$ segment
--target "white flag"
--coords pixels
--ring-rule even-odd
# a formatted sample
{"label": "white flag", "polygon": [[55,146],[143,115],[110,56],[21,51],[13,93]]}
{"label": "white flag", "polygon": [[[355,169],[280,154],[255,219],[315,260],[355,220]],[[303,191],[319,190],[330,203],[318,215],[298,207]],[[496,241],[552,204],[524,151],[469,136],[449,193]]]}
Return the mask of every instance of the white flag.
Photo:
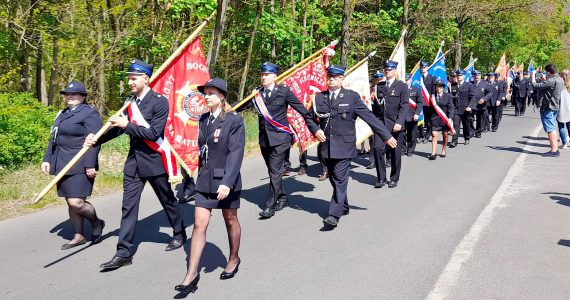
{"label": "white flag", "polygon": [[399,80],[405,81],[406,69],[406,55],[404,39],[407,32],[405,29],[402,33],[400,38],[390,58],[390,60],[392,60],[398,62],[397,71],[397,75]]}
{"label": "white flag", "polygon": [[[371,110],[371,94],[368,70],[368,63],[367,61],[347,75],[343,81],[343,88],[350,89],[356,92],[360,95],[362,100],[367,107]],[[356,130],[357,144],[361,143],[367,138],[372,135],[372,131],[370,127],[361,119],[357,118],[355,125]]]}

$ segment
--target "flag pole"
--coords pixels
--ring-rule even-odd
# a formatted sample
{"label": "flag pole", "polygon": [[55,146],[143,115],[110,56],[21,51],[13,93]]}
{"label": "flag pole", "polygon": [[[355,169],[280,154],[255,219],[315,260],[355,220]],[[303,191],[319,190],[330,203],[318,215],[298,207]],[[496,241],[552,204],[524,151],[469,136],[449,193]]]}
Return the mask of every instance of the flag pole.
{"label": "flag pole", "polygon": [[[92,147],[83,147],[73,158],[50,182],[45,188],[41,190],[39,194],[32,200],[32,204],[34,204],[41,200],[63,177]],[[153,75],[150,80],[151,84],[172,62],[195,38],[215,14],[214,11],[206,20],[202,22],[177,50],[161,66]],[[121,116],[123,113],[129,106],[132,102],[133,97],[131,96],[123,105],[112,117]],[[103,127],[95,134],[94,138],[97,140],[111,127],[111,122],[107,121]],[[184,169],[190,173],[189,169],[180,158],[180,156],[170,147],[177,160],[180,161]]]}
{"label": "flag pole", "polygon": [[[292,67],[278,76],[275,83],[280,83],[284,80],[295,71],[299,68],[303,66],[310,61],[315,58],[319,55],[327,48],[332,46],[336,46],[338,44],[338,40],[335,40],[327,46],[319,50],[303,60]],[[254,91],[238,103],[232,107],[232,110],[236,110],[247,103],[249,101],[257,94],[257,91]]]}
{"label": "flag pole", "polygon": [[442,59],[452,50],[451,49],[447,50],[445,53],[444,52],[440,58],[435,60],[434,63],[431,64],[428,68],[428,69],[430,68]]}
{"label": "flag pole", "polygon": [[408,27],[406,27],[401,33],[400,39],[398,41],[393,51],[390,56],[390,60],[392,60],[396,54],[396,52],[401,44],[404,42],[404,38],[407,33],[407,31]]}

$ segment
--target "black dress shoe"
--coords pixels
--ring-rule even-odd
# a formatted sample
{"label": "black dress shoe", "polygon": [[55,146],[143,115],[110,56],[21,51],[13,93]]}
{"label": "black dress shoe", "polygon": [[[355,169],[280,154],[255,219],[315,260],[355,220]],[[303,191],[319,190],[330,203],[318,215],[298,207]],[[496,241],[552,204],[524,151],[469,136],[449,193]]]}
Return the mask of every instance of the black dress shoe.
{"label": "black dress shoe", "polygon": [[398,186],[398,182],[396,181],[390,181],[388,184],[388,188],[396,188]]}
{"label": "black dress shoe", "polygon": [[408,151],[406,155],[409,157],[412,157],[414,153],[414,151]]}
{"label": "black dress shoe", "polygon": [[468,145],[469,143],[469,139],[467,139],[464,141],[464,145]]}
{"label": "black dress shoe", "polygon": [[436,160],[437,156],[438,155],[432,154],[429,156],[429,160]]}
{"label": "black dress shoe", "polygon": [[323,221],[324,224],[327,225],[334,227],[336,227],[337,226],[339,221],[338,218],[337,218],[333,216],[327,216]]}
{"label": "black dress shoe", "polygon": [[298,175],[301,176],[306,174],[306,169],[305,167],[301,167],[298,172]]}
{"label": "black dress shoe", "polygon": [[457,141],[452,141],[448,146],[451,148],[453,148],[457,146]]}
{"label": "black dress shoe", "polygon": [[100,219],[99,220],[101,228],[101,233],[98,235],[92,235],[92,240],[91,244],[96,244],[100,243],[103,239],[103,230],[105,226],[105,221]]}
{"label": "black dress shoe", "polygon": [[185,238],[182,239],[178,238],[173,238],[170,242],[165,249],[165,251],[172,251],[177,249],[183,246],[185,241]]}
{"label": "black dress shoe", "polygon": [[349,215],[350,211],[350,209],[347,209],[343,211],[343,215]]}
{"label": "black dress shoe", "polygon": [[290,176],[290,170],[285,170],[282,175],[284,177]]}
{"label": "black dress shoe", "polygon": [[177,202],[182,203],[187,203],[195,200],[196,198],[196,194],[194,193],[190,194],[186,194]]}
{"label": "black dress shoe", "polygon": [[225,280],[233,278],[238,271],[239,266],[241,262],[241,259],[238,259],[238,262],[236,266],[232,272],[227,272],[223,271],[220,275],[220,280]]}
{"label": "black dress shoe", "polygon": [[132,257],[123,257],[115,256],[108,262],[104,263],[100,265],[100,268],[105,269],[117,269],[124,266],[131,265],[132,263]]}
{"label": "black dress shoe", "polygon": [[86,243],[86,239],[84,238],[78,242],[74,243],[66,243],[61,246],[61,250],[66,250],[82,245]]}
{"label": "black dress shoe", "polygon": [[198,274],[190,284],[186,285],[179,285],[175,286],[175,290],[178,291],[184,295],[189,295],[187,294],[193,293],[198,289],[197,285],[200,279],[200,274]]}
{"label": "black dress shoe", "polygon": [[275,215],[275,210],[270,208],[267,208],[265,209],[258,214],[264,219],[266,219],[270,218]]}
{"label": "black dress shoe", "polygon": [[380,180],[376,182],[374,186],[374,188],[381,188],[385,185],[386,181],[387,180]]}
{"label": "black dress shoe", "polygon": [[323,172],[319,177],[318,181],[319,179],[319,181],[323,181],[329,178],[328,172]]}
{"label": "black dress shoe", "polygon": [[476,138],[481,138],[481,137],[480,133],[479,135],[475,135]]}
{"label": "black dress shoe", "polygon": [[367,167],[366,165],[366,169],[374,169],[375,168],[375,164],[374,163],[370,163]]}
{"label": "black dress shoe", "polygon": [[279,211],[283,209],[288,206],[288,201],[286,200],[278,200],[275,207],[275,211]]}
{"label": "black dress shoe", "polygon": [[447,157],[446,156],[446,152],[443,152],[439,155],[443,158]]}

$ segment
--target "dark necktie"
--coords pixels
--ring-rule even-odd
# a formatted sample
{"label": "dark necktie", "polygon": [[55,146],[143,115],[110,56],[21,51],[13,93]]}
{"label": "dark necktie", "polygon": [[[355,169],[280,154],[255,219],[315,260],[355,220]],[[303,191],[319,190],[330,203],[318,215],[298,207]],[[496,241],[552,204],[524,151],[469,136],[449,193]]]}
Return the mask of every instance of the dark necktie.
{"label": "dark necktie", "polygon": [[330,101],[331,106],[334,102],[336,98],[334,91],[332,94],[331,92]]}
{"label": "dark necktie", "polygon": [[208,117],[207,128],[208,133],[210,128],[211,126],[212,128],[211,124],[214,122],[215,118],[213,114],[210,114],[209,119]]}
{"label": "dark necktie", "polygon": [[138,97],[137,96],[136,101],[137,106],[140,106],[140,104],[142,100]]}
{"label": "dark necktie", "polygon": [[265,102],[268,102],[270,97],[271,90],[269,89],[264,89],[264,98]]}

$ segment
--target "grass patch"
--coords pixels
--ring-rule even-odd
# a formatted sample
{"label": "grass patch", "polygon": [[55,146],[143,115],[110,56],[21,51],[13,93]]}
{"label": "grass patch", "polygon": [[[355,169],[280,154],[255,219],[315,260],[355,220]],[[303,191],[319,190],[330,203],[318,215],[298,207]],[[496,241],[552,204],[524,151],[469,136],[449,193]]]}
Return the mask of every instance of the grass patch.
{"label": "grass patch", "polygon": [[[54,176],[45,176],[41,172],[38,164],[27,164],[16,171],[6,171],[0,172],[0,221],[18,216],[35,212],[45,208],[65,204],[64,200],[58,197],[55,186],[38,204],[31,204],[32,199],[52,180]],[[128,135],[123,135],[103,145],[99,155],[99,170],[95,183],[92,197],[119,191],[122,189],[124,162],[129,149],[129,139]],[[248,110],[241,113],[244,119],[246,132],[246,144],[245,148],[246,156],[250,157],[259,153],[258,130],[258,114],[254,111]]]}
{"label": "grass patch", "polygon": [[[64,204],[63,199],[57,196],[57,192],[55,187],[41,200],[36,204],[31,204],[32,199],[53,179],[53,176],[47,176],[40,172],[39,164],[29,164],[16,171],[0,173],[0,220],[34,212],[52,206]],[[123,168],[125,159],[128,152],[129,142],[127,135],[123,135],[103,145],[99,155],[99,170],[94,187],[93,196],[98,196],[118,191],[122,188]]]}

